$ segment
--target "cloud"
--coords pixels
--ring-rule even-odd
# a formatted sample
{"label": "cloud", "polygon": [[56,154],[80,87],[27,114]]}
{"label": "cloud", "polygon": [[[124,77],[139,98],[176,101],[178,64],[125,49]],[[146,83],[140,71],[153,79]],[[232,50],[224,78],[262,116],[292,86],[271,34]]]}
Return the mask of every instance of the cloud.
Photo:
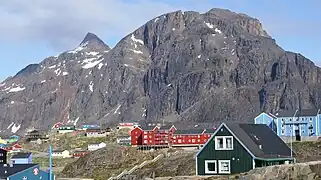
{"label": "cloud", "polygon": [[131,32],[152,18],[164,13],[177,10],[177,8],[161,2],[143,0],[139,0],[134,2],[119,0],[46,0],[33,0],[32,2],[23,0],[0,1],[0,22],[2,26],[0,29],[0,39],[11,42],[41,42],[45,41],[49,46],[59,50],[73,47],[80,42],[87,32],[94,32],[99,36],[103,36],[107,38],[117,37],[121,37]]}

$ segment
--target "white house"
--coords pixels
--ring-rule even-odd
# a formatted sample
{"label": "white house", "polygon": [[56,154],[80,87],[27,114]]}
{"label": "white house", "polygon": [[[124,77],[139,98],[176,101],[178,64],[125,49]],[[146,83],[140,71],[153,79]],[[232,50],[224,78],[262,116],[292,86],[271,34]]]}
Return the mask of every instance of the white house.
{"label": "white house", "polygon": [[106,137],[109,133],[109,132],[98,129],[87,129],[86,132],[86,136],[89,137]]}
{"label": "white house", "polygon": [[94,151],[99,149],[102,148],[106,147],[106,144],[103,142],[102,142],[98,144],[89,144],[88,147],[88,151]]}
{"label": "white house", "polygon": [[139,123],[137,122],[123,122],[119,123],[119,124],[117,128],[120,129],[133,129],[138,126],[139,126]]}
{"label": "white house", "polygon": [[65,151],[53,151],[52,153],[52,157],[61,158],[67,158],[71,157],[70,152],[67,150],[63,150]]}
{"label": "white house", "polygon": [[117,144],[122,145],[130,145],[131,143],[131,136],[118,136],[116,140]]}

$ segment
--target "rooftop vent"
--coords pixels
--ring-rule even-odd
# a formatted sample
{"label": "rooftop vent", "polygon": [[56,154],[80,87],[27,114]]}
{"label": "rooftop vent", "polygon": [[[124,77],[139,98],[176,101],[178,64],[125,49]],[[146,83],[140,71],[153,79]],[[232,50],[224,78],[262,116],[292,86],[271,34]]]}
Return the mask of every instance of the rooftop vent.
{"label": "rooftop vent", "polygon": [[259,147],[262,151],[262,145],[259,145]]}

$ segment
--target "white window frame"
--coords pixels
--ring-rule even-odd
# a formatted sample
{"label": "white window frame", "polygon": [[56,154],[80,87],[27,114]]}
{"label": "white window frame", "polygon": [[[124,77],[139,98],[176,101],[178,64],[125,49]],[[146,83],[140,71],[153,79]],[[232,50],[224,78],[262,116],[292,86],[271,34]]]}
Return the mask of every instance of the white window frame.
{"label": "white window frame", "polygon": [[[216,136],[215,139],[215,150],[233,150],[234,143],[234,139],[233,136]],[[226,147],[227,143],[226,139],[228,138],[231,138],[232,140],[231,142],[232,146],[233,147],[229,148]],[[221,148],[218,146],[219,142],[218,144],[218,139],[223,139],[223,148]]]}
{"label": "white window frame", "polygon": [[[219,174],[231,174],[231,164],[230,160],[218,160],[218,164]],[[221,163],[228,163],[229,164],[228,168],[229,166],[228,172],[226,171],[222,171],[221,168],[222,170],[221,166]]]}
{"label": "white window frame", "polygon": [[[205,174],[216,174],[217,173],[217,169],[218,165],[217,167],[218,163],[217,165],[217,160],[205,160]],[[209,171],[208,168],[208,163],[215,163],[215,171]]]}

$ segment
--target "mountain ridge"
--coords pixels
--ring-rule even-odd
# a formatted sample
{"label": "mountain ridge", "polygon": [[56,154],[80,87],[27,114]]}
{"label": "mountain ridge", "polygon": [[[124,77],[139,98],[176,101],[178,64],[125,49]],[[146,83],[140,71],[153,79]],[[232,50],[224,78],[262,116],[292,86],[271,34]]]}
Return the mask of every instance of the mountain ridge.
{"label": "mountain ridge", "polygon": [[[98,36],[89,32],[75,49],[45,59],[25,75],[15,76],[4,81],[0,89],[0,119],[2,131],[14,133],[23,131],[29,128],[46,128],[58,121],[74,124],[89,123],[112,124],[123,121],[137,120],[145,123],[161,121],[186,126],[217,124],[224,120],[250,122],[260,111],[268,111],[275,112],[283,109],[320,107],[321,98],[320,85],[320,68],[316,67],[312,61],[299,54],[285,51],[270,37],[258,20],[249,16],[220,9],[212,9],[202,14],[191,11],[177,11],[161,15],[152,19],[120,40],[111,50]],[[8,125],[21,127],[15,132]]]}

